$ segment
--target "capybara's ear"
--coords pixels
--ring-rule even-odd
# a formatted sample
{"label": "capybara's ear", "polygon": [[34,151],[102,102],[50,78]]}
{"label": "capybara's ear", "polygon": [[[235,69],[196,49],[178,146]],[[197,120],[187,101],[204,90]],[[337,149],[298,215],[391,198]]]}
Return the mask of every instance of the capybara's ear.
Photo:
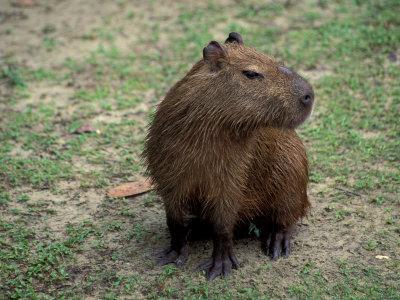
{"label": "capybara's ear", "polygon": [[216,71],[222,68],[223,62],[225,61],[226,57],[226,53],[222,46],[217,42],[215,41],[211,41],[203,50],[203,58],[205,62],[209,64],[212,71]]}
{"label": "capybara's ear", "polygon": [[241,35],[239,33],[235,32],[231,32],[225,42],[226,43],[237,43],[241,45],[243,44],[243,39]]}

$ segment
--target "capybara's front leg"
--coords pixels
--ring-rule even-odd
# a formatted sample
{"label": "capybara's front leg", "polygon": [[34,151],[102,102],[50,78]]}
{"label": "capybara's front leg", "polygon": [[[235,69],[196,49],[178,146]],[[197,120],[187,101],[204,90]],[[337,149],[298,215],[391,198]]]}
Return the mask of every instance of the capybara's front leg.
{"label": "capybara's front leg", "polygon": [[159,265],[164,265],[168,264],[173,263],[179,267],[184,265],[186,263],[188,256],[188,237],[190,230],[190,220],[181,216],[172,215],[167,213],[167,224],[169,229],[171,241],[169,247],[162,251],[157,254],[157,260]]}
{"label": "capybara's front leg", "polygon": [[233,224],[218,224],[214,224],[213,251],[212,257],[198,267],[206,272],[206,276],[208,280],[212,280],[219,276],[226,277],[230,273],[232,269],[236,269],[240,266],[237,259],[233,252]]}

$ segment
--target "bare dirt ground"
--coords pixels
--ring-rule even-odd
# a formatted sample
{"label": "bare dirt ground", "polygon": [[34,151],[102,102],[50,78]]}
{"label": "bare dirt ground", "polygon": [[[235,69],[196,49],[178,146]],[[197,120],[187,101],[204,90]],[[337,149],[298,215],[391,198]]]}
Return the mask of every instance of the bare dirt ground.
{"label": "bare dirt ground", "polygon": [[[346,4],[320,4],[312,1],[299,2],[283,1],[268,7],[261,1],[208,1],[39,1],[0,1],[0,57],[3,74],[0,90],[0,125],[2,141],[0,179],[3,202],[0,206],[2,258],[0,298],[133,298],[298,298],[399,298],[400,251],[398,141],[398,71],[387,57],[384,41],[377,49],[383,76],[374,74],[357,81],[356,67],[343,68],[348,49],[339,42],[347,37],[340,30],[353,26],[351,13],[357,10]],[[201,55],[201,48],[210,40],[223,40],[231,30],[240,30],[249,42],[262,50],[283,57],[305,74],[316,88],[317,104],[313,118],[299,131],[309,149],[312,170],[309,194],[312,207],[309,216],[302,221],[294,238],[292,256],[272,263],[262,252],[255,236],[235,242],[235,249],[242,267],[227,278],[208,283],[202,274],[194,271],[196,265],[211,254],[211,242],[194,242],[191,246],[189,262],[183,269],[156,266],[153,253],[169,243],[162,202],[153,192],[133,199],[111,199],[106,197],[106,188],[139,178],[143,171],[140,155],[150,112],[172,84],[182,76]],[[335,57],[321,38],[306,30],[307,26],[317,31],[324,27],[339,45]],[[73,134],[74,130],[84,123],[91,123],[100,132],[81,135]],[[383,81],[372,92],[359,82],[371,80]],[[366,100],[384,97],[385,119],[381,118],[380,105]],[[341,93],[353,101],[354,105],[338,100],[335,110],[332,100],[341,98]],[[359,58],[354,64],[369,67],[368,58]],[[20,256],[13,256],[22,243],[27,247]],[[375,95],[383,84],[387,94]],[[383,122],[381,128],[374,123],[375,117]],[[395,51],[388,38],[387,48]],[[360,51],[355,45],[349,53]],[[24,236],[21,228],[32,233]],[[348,81],[339,83],[345,75]],[[378,144],[385,146],[376,150]]]}

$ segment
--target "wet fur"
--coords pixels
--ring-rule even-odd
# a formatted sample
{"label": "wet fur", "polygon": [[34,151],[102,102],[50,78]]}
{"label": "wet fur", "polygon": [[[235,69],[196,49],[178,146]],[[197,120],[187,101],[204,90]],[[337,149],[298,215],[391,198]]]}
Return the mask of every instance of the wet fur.
{"label": "wet fur", "polygon": [[[195,64],[188,74],[171,89],[159,106],[149,129],[144,152],[149,174],[163,200],[171,233],[175,225],[185,227],[196,217],[211,223],[214,231],[214,243],[231,244],[234,228],[241,224],[260,219],[264,221],[265,226],[284,229],[292,227],[306,213],[309,206],[307,195],[308,170],[305,149],[294,129],[308,117],[309,112],[298,105],[298,91],[305,82],[299,75],[285,68],[270,57],[237,43],[224,44],[222,53],[214,53]],[[246,79],[240,71],[249,68],[255,69],[266,74],[265,85]]]}

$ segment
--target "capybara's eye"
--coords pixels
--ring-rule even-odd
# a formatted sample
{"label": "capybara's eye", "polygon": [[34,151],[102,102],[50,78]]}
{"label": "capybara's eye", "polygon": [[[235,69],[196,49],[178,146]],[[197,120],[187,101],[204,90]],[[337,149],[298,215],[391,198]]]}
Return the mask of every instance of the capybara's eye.
{"label": "capybara's eye", "polygon": [[242,74],[246,76],[247,78],[252,79],[262,78],[265,77],[261,74],[253,71],[242,71]]}

